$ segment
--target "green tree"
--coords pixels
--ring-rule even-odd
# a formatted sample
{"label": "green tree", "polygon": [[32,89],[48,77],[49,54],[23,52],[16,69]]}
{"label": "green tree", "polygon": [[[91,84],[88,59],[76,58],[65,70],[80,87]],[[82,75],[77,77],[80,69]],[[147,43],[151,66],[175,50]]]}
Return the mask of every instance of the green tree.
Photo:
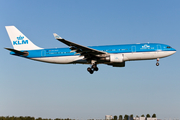
{"label": "green tree", "polygon": [[115,115],[113,119],[116,120],[117,120],[117,116]]}
{"label": "green tree", "polygon": [[26,119],[22,116],[18,117],[22,120],[24,120]]}
{"label": "green tree", "polygon": [[153,113],[152,118],[156,118],[156,114],[154,114]]}
{"label": "green tree", "polygon": [[123,116],[121,115],[119,115],[119,120],[123,120]]}
{"label": "green tree", "polygon": [[150,114],[147,114],[146,117],[149,118],[151,117]]}
{"label": "green tree", "polygon": [[14,120],[18,120],[18,118],[16,117],[14,117]]}
{"label": "green tree", "polygon": [[9,120],[14,120],[14,116],[13,116],[8,119]]}
{"label": "green tree", "polygon": [[55,118],[57,119],[53,119],[56,120],[61,120],[59,118]]}
{"label": "green tree", "polygon": [[40,117],[35,120],[42,120],[42,118]]}
{"label": "green tree", "polygon": [[6,118],[2,116],[0,119],[1,120],[6,120]]}
{"label": "green tree", "polygon": [[145,114],[141,115],[141,117],[146,117],[143,115]]}
{"label": "green tree", "polygon": [[126,115],[124,116],[124,120],[128,120],[128,117],[130,116]]}

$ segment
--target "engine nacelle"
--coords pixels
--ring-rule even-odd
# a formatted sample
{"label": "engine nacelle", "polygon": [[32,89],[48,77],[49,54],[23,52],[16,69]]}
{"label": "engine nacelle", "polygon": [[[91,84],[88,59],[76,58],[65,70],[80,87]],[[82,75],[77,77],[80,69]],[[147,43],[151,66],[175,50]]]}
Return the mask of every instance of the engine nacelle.
{"label": "engine nacelle", "polygon": [[124,60],[123,54],[110,54],[110,62],[117,63],[122,63]]}
{"label": "engine nacelle", "polygon": [[108,61],[108,62],[115,63],[120,63],[124,62],[124,55],[122,54],[109,54],[109,55],[105,57],[101,57],[100,61],[101,60]]}

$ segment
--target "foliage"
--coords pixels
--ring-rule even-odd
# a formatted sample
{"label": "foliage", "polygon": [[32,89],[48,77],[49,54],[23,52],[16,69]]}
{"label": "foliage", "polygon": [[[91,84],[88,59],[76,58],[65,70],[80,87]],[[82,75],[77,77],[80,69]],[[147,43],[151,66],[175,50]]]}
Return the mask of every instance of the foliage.
{"label": "foliage", "polygon": [[117,116],[115,115],[113,120],[117,120]]}
{"label": "foliage", "polygon": [[147,114],[146,117],[149,118],[150,118],[150,114]]}
{"label": "foliage", "polygon": [[[48,118],[50,119],[46,118],[40,118],[42,117],[36,118],[28,116],[22,117],[24,116],[17,117],[13,116],[9,117],[10,116],[3,117],[5,116],[0,116],[0,120],[76,120],[74,119],[68,119],[70,118],[63,119],[59,118],[53,119]],[[124,119],[123,118],[122,114],[121,116],[120,114],[119,116],[119,119],[118,118],[116,115],[115,115],[113,119],[114,120],[121,120],[128,120],[129,116],[127,115],[124,116],[124,118]],[[156,114],[154,114],[153,113],[152,118],[156,118]],[[147,114],[146,116],[148,118],[152,117],[149,115],[151,114]],[[130,117],[131,118],[133,119],[133,114],[131,114]],[[142,116],[141,114],[141,117],[145,117],[143,114]],[[137,115],[136,117],[138,117]]]}
{"label": "foliage", "polygon": [[119,115],[119,120],[123,120],[123,116],[121,115]]}
{"label": "foliage", "polygon": [[124,116],[124,120],[128,120],[128,117],[130,116],[126,115]]}
{"label": "foliage", "polygon": [[156,114],[154,114],[153,113],[152,118],[156,118]]}
{"label": "foliage", "polygon": [[[19,116],[21,117],[16,117],[12,116],[12,117],[7,116],[7,117],[0,116],[0,120],[53,120],[53,119],[42,118],[40,117],[35,119],[34,117],[26,116],[27,117]],[[54,119],[55,120],[72,120],[68,118],[64,119],[61,119],[58,118]]]}

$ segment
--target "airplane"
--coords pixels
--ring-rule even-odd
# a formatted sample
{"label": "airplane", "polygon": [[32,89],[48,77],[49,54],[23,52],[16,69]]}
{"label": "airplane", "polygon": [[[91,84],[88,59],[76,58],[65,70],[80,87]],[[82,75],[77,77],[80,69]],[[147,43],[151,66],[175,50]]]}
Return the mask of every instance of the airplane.
{"label": "airplane", "polygon": [[96,66],[99,64],[106,64],[115,67],[125,67],[125,62],[127,61],[142,60],[147,60],[156,59],[157,61],[155,66],[159,66],[159,59],[162,58],[169,56],[175,53],[176,51],[175,49],[170,46],[165,44],[155,43],[143,43],[133,44],[115,45],[93,46],[88,46],[88,47],[74,43],[70,41],[64,39],[55,33],[53,34],[56,40],[57,40],[69,46],[68,48],[49,48],[47,49],[41,48],[32,43],[29,39],[14,26],[5,26],[6,29],[14,49],[10,48],[4,48],[8,50],[9,50],[11,55],[22,57],[33,60],[38,61],[50,63],[61,64],[89,64],[92,66],[87,68],[87,71],[91,74],[95,73],[94,72],[94,71],[98,71],[100,69]]}

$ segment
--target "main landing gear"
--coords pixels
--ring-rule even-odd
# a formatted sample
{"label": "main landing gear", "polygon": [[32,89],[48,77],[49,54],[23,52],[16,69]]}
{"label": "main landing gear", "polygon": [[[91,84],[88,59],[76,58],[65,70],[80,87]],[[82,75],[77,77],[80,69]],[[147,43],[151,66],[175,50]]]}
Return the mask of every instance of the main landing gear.
{"label": "main landing gear", "polygon": [[159,58],[157,58],[157,61],[156,66],[159,66]]}
{"label": "main landing gear", "polygon": [[94,71],[98,71],[100,69],[98,68],[96,63],[93,63],[92,66],[87,68],[87,71],[91,74],[93,74]]}

